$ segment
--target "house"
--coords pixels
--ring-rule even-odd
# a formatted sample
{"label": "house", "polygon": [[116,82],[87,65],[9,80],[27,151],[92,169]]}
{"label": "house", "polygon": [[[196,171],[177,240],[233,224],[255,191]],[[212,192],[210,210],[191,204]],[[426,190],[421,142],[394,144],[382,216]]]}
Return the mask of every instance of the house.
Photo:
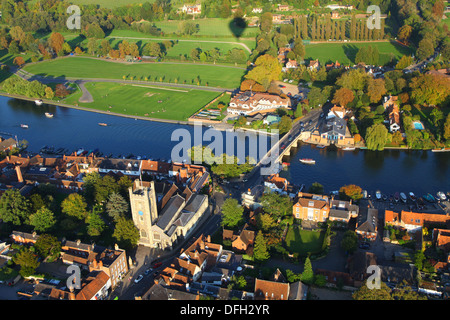
{"label": "house", "polygon": [[336,62],[328,64],[325,65],[327,71],[331,70],[332,69],[336,69],[341,67],[341,65],[336,59]]}
{"label": "house", "polygon": [[4,152],[11,151],[15,148],[17,147],[17,142],[16,140],[12,138],[4,139],[1,136],[0,139],[0,152]]}
{"label": "house", "polygon": [[294,199],[293,214],[296,219],[316,221],[317,222],[324,222],[329,218],[330,209],[327,196],[305,193],[299,192],[296,199]]}
{"label": "house", "polygon": [[285,67],[287,69],[294,69],[298,67],[297,61],[295,60],[288,59],[288,60]]}
{"label": "house", "polygon": [[277,9],[275,10],[280,11],[289,11],[290,7],[289,9],[289,5],[278,4]]}
{"label": "house", "polygon": [[272,192],[276,192],[280,194],[285,195],[287,194],[288,188],[289,183],[286,178],[284,178],[280,177],[278,173],[276,174],[270,175],[264,182],[264,187],[269,189]]}
{"label": "house", "polygon": [[421,230],[423,226],[429,225],[431,224],[435,226],[440,225],[447,227],[450,221],[450,217],[446,215],[441,214],[423,213],[419,213],[403,211],[399,213],[389,210],[385,210],[385,226],[390,225],[394,227],[406,229],[409,233],[414,233]]}
{"label": "house", "polygon": [[248,208],[252,210],[256,210],[258,208],[262,207],[262,206],[259,202],[260,197],[263,195],[264,189],[263,187],[258,185],[259,186],[255,186],[251,189],[249,188],[245,193],[244,191],[241,195],[241,203],[243,206]]}
{"label": "house", "polygon": [[370,275],[367,271],[368,267],[372,265],[377,265],[376,256],[375,254],[370,252],[364,251],[357,251],[348,259],[346,268],[347,267],[350,275],[354,281],[354,286],[359,288]]}
{"label": "house", "polygon": [[255,93],[248,91],[242,92],[231,98],[227,111],[229,114],[236,115],[243,115],[248,116],[257,113],[263,113],[272,112],[279,108],[290,108],[290,99],[281,97],[277,95],[266,93]]}
{"label": "house", "polygon": [[329,109],[329,110],[326,117],[327,120],[337,117],[342,119],[346,116],[347,112],[347,111],[344,107],[336,105],[333,105],[333,107]]}
{"label": "house", "polygon": [[389,107],[391,107],[395,105],[398,107],[398,102],[399,104],[398,97],[399,96],[394,96],[388,95],[390,96],[385,96],[383,99],[383,106],[386,111]]}
{"label": "house", "polygon": [[252,13],[258,13],[258,14],[263,12],[263,8],[257,7],[252,9]]}
{"label": "house", "polygon": [[128,264],[126,258],[126,251],[121,249],[116,245],[114,249],[105,249],[101,251],[96,255],[92,261],[89,266],[89,270],[92,272],[96,271],[100,272],[104,272],[109,278],[109,287],[115,288],[123,279],[126,273],[127,274],[129,269]]}
{"label": "house", "polygon": [[310,140],[312,143],[324,145],[329,145],[333,144],[339,147],[352,146],[355,144],[354,139],[351,135],[349,130],[347,126],[347,121],[341,117],[335,116],[334,117],[327,119],[321,123],[318,127],[315,127],[311,133]]}
{"label": "house", "polygon": [[88,270],[90,265],[94,260],[97,254],[94,250],[95,248],[95,244],[87,244],[83,243],[79,240],[75,241],[71,241],[63,239],[62,241],[61,254],[61,259],[63,263],[68,264],[74,264],[78,266],[83,269]]}
{"label": "house", "polygon": [[339,200],[335,200],[333,196],[330,202],[329,221],[338,221],[348,223],[350,219],[358,217],[359,211],[359,206],[352,203],[352,200],[348,201]]}
{"label": "house", "polygon": [[332,11],[331,15],[331,19],[340,19],[340,16],[338,12],[336,11]]}
{"label": "house", "polygon": [[11,240],[15,243],[26,245],[30,245],[28,244],[34,245],[39,238],[39,235],[36,234],[36,232],[31,233],[27,233],[18,231],[13,231],[10,236]]}
{"label": "house", "polygon": [[110,278],[104,271],[100,271],[96,272],[89,274],[87,278],[83,280],[80,291],[75,295],[75,300],[101,300],[105,299],[108,295],[108,291],[111,287],[111,283]]}
{"label": "house", "polygon": [[199,294],[194,294],[187,292],[172,289],[168,287],[165,287],[156,283],[148,289],[143,296],[135,299],[140,300],[195,300],[199,300]]}
{"label": "house", "polygon": [[224,229],[223,232],[223,240],[231,240],[232,242],[232,248],[237,251],[240,252],[246,252],[249,247],[253,246],[255,237],[255,232],[251,230],[249,230],[249,228],[248,224],[245,224],[241,231],[235,233],[231,230]]}
{"label": "house", "polygon": [[373,208],[368,208],[368,210],[361,210],[360,213],[364,212],[366,214],[359,214],[357,223],[355,232],[363,238],[373,241],[377,238],[378,214],[378,210]]}
{"label": "house", "polygon": [[318,59],[314,60],[311,60],[309,63],[308,67],[310,70],[314,70],[314,68],[317,72],[320,67],[320,64]]}
{"label": "house", "polygon": [[274,281],[264,280],[256,278],[255,282],[254,295],[254,300],[289,300],[289,283],[278,282]]}
{"label": "house", "polygon": [[445,229],[441,229],[435,228],[432,235],[433,237],[433,241],[435,245],[435,247],[440,249],[449,254],[450,250],[450,230]]}
{"label": "house", "polygon": [[399,107],[398,96],[385,96],[383,99],[383,106],[388,115],[388,119],[390,131],[392,133],[400,130],[400,114]]}
{"label": "house", "polygon": [[279,49],[277,57],[280,64],[284,65],[286,61],[287,57],[287,55],[292,49],[289,47],[283,47]]}
{"label": "house", "polygon": [[395,266],[380,265],[381,273],[381,281],[391,283],[398,284],[403,283],[405,280],[407,284],[412,285],[415,283],[415,279],[416,277],[415,272],[415,268],[410,265],[407,264],[399,266],[393,265]]}
{"label": "house", "polygon": [[193,14],[201,14],[201,4],[196,4],[194,5],[184,5],[181,9],[183,13],[195,15]]}
{"label": "house", "polygon": [[275,23],[281,23],[283,20],[283,15],[279,14],[273,14],[272,17],[272,22]]}

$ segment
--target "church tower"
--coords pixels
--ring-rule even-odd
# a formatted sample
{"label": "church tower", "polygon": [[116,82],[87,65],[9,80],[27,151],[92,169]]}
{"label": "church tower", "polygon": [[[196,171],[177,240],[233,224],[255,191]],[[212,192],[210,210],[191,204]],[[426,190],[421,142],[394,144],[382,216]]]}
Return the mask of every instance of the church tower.
{"label": "church tower", "polygon": [[143,182],[139,180],[135,180],[132,187],[129,188],[130,202],[133,221],[135,225],[139,230],[140,236],[139,244],[141,245],[153,247],[154,245],[152,231],[152,226],[155,224],[158,217],[156,196],[154,182]]}

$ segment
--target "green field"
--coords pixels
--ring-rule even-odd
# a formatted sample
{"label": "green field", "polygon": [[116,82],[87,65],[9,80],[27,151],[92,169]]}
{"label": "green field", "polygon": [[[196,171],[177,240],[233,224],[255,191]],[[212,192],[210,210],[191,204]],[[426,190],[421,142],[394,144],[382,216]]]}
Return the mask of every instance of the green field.
{"label": "green field", "polygon": [[85,84],[86,89],[90,92],[95,102],[89,103],[81,103],[77,102],[82,92],[75,93],[64,100],[65,103],[103,111],[108,111],[121,114],[161,119],[180,120],[184,121],[201,108],[219,95],[221,93],[215,92],[190,89],[172,88],[167,88],[150,85],[140,85],[100,82],[90,82]]}
{"label": "green field", "polygon": [[323,64],[329,62],[339,61],[339,63],[346,65],[355,63],[354,61],[359,48],[371,45],[378,48],[380,55],[380,59],[379,63],[383,65],[389,62],[391,55],[396,59],[400,58],[404,55],[409,55],[413,53],[411,49],[395,43],[387,42],[369,42],[365,43],[329,43],[309,44],[305,46],[306,55],[305,60],[318,59]]}
{"label": "green field", "polygon": [[144,79],[146,77],[153,81],[175,82],[175,78],[178,83],[194,84],[197,85],[197,77],[200,77],[200,85],[205,86],[225,88],[234,88],[238,87],[245,70],[238,68],[214,65],[209,65],[181,63],[132,63],[128,64],[117,62],[112,62],[90,58],[74,57],[63,58],[45,61],[30,65],[25,66],[24,69],[33,74],[46,77],[62,77],[82,79],[121,79],[134,77],[134,80]]}
{"label": "green field", "polygon": [[316,253],[320,252],[324,241],[325,232],[320,232],[305,230],[301,230],[296,227],[290,226],[285,240],[287,247],[290,252],[296,252],[303,256],[307,255],[309,253]]}

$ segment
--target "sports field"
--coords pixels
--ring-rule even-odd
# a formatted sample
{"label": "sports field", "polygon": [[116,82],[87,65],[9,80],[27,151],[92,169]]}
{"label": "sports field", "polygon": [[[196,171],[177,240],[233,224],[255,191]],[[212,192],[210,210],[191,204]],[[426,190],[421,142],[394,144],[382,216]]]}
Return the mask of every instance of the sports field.
{"label": "sports field", "polygon": [[147,78],[152,81],[159,81],[184,84],[193,84],[197,85],[232,89],[238,87],[245,70],[241,68],[213,65],[207,65],[188,63],[147,63],[139,62],[126,64],[126,63],[108,61],[90,58],[74,57],[63,58],[45,61],[25,66],[24,69],[32,74],[47,77],[87,79],[130,79],[139,80]]}
{"label": "sports field", "polygon": [[70,104],[103,111],[107,111],[134,116],[184,121],[201,108],[218,96],[221,93],[191,89],[171,88],[160,87],[153,85],[141,85],[101,82],[90,82],[85,84],[86,89],[90,92],[95,102],[87,103],[79,103],[78,100],[81,94],[78,92],[66,98],[64,102]]}
{"label": "sports field", "polygon": [[414,52],[409,48],[405,47],[395,43],[387,42],[360,42],[358,43],[322,43],[305,45],[306,56],[305,60],[318,59],[323,64],[329,62],[335,62],[336,60],[340,63],[346,65],[355,63],[355,58],[358,51],[361,47],[374,46],[378,48],[380,55],[380,59],[379,63],[383,65],[389,62],[391,55],[396,59],[400,59],[404,55],[410,55]]}

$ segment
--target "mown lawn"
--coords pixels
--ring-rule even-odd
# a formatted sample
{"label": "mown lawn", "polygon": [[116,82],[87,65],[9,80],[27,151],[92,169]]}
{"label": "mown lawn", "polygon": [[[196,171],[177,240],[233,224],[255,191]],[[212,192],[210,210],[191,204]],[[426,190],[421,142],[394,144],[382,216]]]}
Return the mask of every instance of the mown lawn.
{"label": "mown lawn", "polygon": [[409,55],[413,53],[412,49],[390,42],[369,42],[365,43],[330,43],[310,44],[305,46],[306,55],[305,60],[315,59],[319,59],[321,64],[338,61],[342,64],[346,65],[355,63],[355,58],[358,51],[361,47],[374,46],[378,48],[380,55],[379,65],[383,65],[389,62],[392,55],[395,59],[399,59],[404,55]]}
{"label": "mown lawn", "polygon": [[75,57],[64,58],[45,61],[23,67],[25,70],[33,74],[48,77],[60,77],[84,79],[120,79],[133,77],[134,80],[147,78],[153,81],[161,81],[174,83],[176,78],[177,83],[193,84],[197,85],[197,78],[200,77],[200,85],[213,87],[228,88],[232,89],[238,87],[245,70],[237,68],[215,65],[207,65],[187,63],[134,63],[128,64],[89,58]]}
{"label": "mown lawn", "polygon": [[296,252],[303,256],[307,255],[309,253],[316,253],[320,251],[322,247],[324,239],[325,233],[324,231],[319,232],[306,230],[302,230],[298,227],[290,226],[286,236],[285,242],[287,247],[290,252]]}
{"label": "mown lawn", "polygon": [[79,103],[80,92],[78,92],[63,101],[66,103],[99,110],[135,116],[147,116],[151,118],[178,120],[184,121],[201,108],[219,95],[219,93],[207,91],[175,88],[165,88],[152,85],[139,85],[100,82],[90,82],[85,84],[86,88],[93,96],[94,102],[90,103]]}

